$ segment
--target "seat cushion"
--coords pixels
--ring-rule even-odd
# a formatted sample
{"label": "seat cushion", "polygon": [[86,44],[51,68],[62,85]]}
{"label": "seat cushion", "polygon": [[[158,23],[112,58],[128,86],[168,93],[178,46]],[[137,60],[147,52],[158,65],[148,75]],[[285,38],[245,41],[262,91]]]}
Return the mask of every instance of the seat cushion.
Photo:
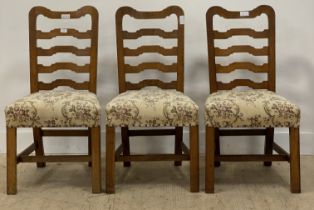
{"label": "seat cushion", "polygon": [[25,97],[9,105],[5,109],[6,121],[7,127],[95,127],[99,125],[100,115],[100,105],[95,94],[85,91],[41,91]]}
{"label": "seat cushion", "polygon": [[273,92],[266,90],[258,90],[236,91],[233,90],[229,91],[219,91],[210,95],[207,99],[205,105],[206,113],[205,115],[206,125],[212,127],[298,127],[300,122],[300,110],[298,106],[290,102],[282,96],[280,96]]}
{"label": "seat cushion", "polygon": [[189,97],[180,92],[173,90],[164,90],[157,88],[150,87],[139,90],[131,91],[127,91],[119,95],[106,105],[107,121],[107,125],[112,126],[118,126],[125,127],[123,126],[144,127],[171,126],[189,126],[198,124],[198,107],[196,103],[192,101]]}

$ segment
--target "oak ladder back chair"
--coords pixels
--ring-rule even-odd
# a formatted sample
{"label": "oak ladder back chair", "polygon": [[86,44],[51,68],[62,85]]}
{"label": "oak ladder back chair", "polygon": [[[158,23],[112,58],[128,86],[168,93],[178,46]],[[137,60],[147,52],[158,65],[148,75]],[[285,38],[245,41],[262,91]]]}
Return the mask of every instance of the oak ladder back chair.
{"label": "oak ladder back chair", "polygon": [[[221,161],[264,161],[264,166],[271,166],[272,161],[290,161],[291,192],[300,193],[300,169],[299,134],[300,112],[298,106],[292,103],[275,93],[275,12],[270,6],[262,5],[251,11],[228,11],[220,7],[212,7],[207,12],[208,55],[210,76],[210,95],[207,100],[205,105],[206,113],[205,117],[206,125],[206,160],[205,191],[208,193],[214,193],[214,166],[219,166]],[[220,144],[219,140],[220,136],[265,136],[265,143],[264,154],[258,155],[253,154],[245,155],[220,155]],[[217,15],[226,19],[252,19],[265,14],[268,21],[268,28],[262,31],[257,31],[251,28],[233,28],[224,32],[215,30],[214,23],[214,17]],[[216,47],[215,40],[226,40],[232,37],[239,37],[239,36],[252,38],[256,40],[267,39],[267,45],[259,49],[249,45],[236,45],[223,49]],[[260,82],[256,82],[249,79],[236,79],[228,83],[219,81],[217,75],[228,75],[236,70],[246,70],[258,74],[267,74],[267,81]],[[250,60],[243,62],[234,62],[227,65],[223,65],[218,62],[218,57],[225,57],[235,53],[248,53],[258,59],[262,56],[267,57],[267,63],[259,66]],[[290,154],[274,142],[274,127],[288,127],[290,135]],[[250,90],[239,91],[233,89],[241,86],[245,86],[250,88]],[[279,154],[273,154],[274,151]]]}
{"label": "oak ladder back chair", "polygon": [[[16,194],[17,190],[17,163],[26,162],[36,162],[38,167],[45,167],[46,162],[88,162],[92,169],[92,193],[101,193],[100,137],[100,106],[96,96],[97,64],[98,36],[98,12],[94,7],[86,6],[76,11],[52,11],[43,7],[36,7],[32,8],[29,14],[29,36],[30,58],[30,72],[31,94],[7,106],[5,111],[6,115],[7,129],[7,194]],[[88,137],[88,155],[44,155],[43,137],[52,137],[65,136],[84,136]],[[46,32],[38,29],[38,17],[43,16],[50,19],[78,19],[87,15],[90,16],[91,24],[90,29],[84,32],[71,28],[59,28]],[[48,49],[38,46],[38,40],[49,40],[58,37],[73,37],[79,40],[90,40],[90,46],[84,49],[78,48],[72,45],[58,45]],[[89,80],[84,82],[79,83],[69,79],[58,79],[48,83],[43,82],[39,80],[39,75],[52,73],[65,70],[69,70],[75,73],[83,73],[88,74]],[[38,61],[42,57],[48,58],[59,53],[70,53],[75,55],[88,57],[89,63],[85,65],[80,65],[70,62],[57,62],[51,65],[44,65]],[[16,135],[18,127],[29,127],[33,128],[34,143],[21,152],[20,154],[16,155]],[[56,88],[66,86],[75,90],[53,90]],[[72,129],[78,127],[82,129]],[[35,151],[35,155],[30,154]]]}
{"label": "oak ladder back chair", "polygon": [[[175,161],[175,165],[181,165],[181,160],[190,160],[190,165],[191,191],[195,192],[199,191],[198,140],[198,106],[188,97],[183,94],[184,84],[184,25],[182,22],[184,15],[182,9],[176,6],[171,6],[161,11],[149,11],[141,12],[129,7],[121,7],[116,13],[117,50],[119,82],[119,89],[120,95],[107,104],[106,109],[107,117],[106,136],[106,193],[114,193],[114,169],[115,161],[119,161],[124,162],[124,166],[130,166],[131,161]],[[175,154],[154,154],[140,155],[130,154],[130,148],[129,137],[138,136],[168,136],[175,135]],[[176,19],[177,28],[172,31],[168,31],[158,28],[142,28],[133,33],[123,29],[123,17],[129,16],[135,19],[164,19],[171,15],[175,15]],[[169,49],[159,45],[147,45],[141,46],[135,49],[130,49],[124,45],[124,40],[136,40],[140,37],[155,36],[165,39],[176,39],[177,46]],[[156,79],[147,79],[143,80],[138,83],[132,83],[126,80],[126,75],[139,73],[149,69],[158,70],[164,73],[175,73],[177,77],[176,81],[166,82]],[[169,65],[158,62],[145,62],[135,66],[125,62],[126,57],[135,57],[145,53],[156,53],[166,56],[176,56],[176,63]],[[190,149],[182,142],[183,130],[183,126],[190,126]],[[115,127],[121,127],[122,143],[115,152]],[[149,127],[152,129],[135,129],[138,127]],[[153,129],[157,127],[163,127],[159,129]]]}

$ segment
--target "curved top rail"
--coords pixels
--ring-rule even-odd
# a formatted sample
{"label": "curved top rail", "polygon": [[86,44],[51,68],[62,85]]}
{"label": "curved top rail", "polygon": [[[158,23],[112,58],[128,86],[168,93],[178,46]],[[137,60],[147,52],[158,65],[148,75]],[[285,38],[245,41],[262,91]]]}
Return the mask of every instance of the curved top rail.
{"label": "curved top rail", "polygon": [[40,6],[35,6],[37,7],[34,7],[30,10],[29,15],[31,17],[35,16],[42,15],[48,18],[55,19],[60,19],[64,18],[69,19],[75,19],[80,18],[88,14],[89,14],[92,16],[98,16],[98,12],[97,9],[91,6],[85,6],[75,11],[52,11],[44,7]]}
{"label": "curved top rail", "polygon": [[165,18],[173,14],[175,14],[177,17],[185,15],[182,9],[180,7],[176,6],[170,6],[160,11],[139,11],[127,6],[126,7],[122,7],[117,10],[116,15],[117,19],[118,17],[122,18],[124,15],[128,15],[136,19],[158,19]]}
{"label": "curved top rail", "polygon": [[273,8],[267,5],[262,5],[250,11],[230,11],[218,6],[213,7],[208,10],[206,14],[207,18],[209,18],[215,15],[218,15],[222,17],[227,19],[238,18],[254,18],[259,16],[263,14],[265,14],[269,17],[273,17],[275,16],[275,12]]}

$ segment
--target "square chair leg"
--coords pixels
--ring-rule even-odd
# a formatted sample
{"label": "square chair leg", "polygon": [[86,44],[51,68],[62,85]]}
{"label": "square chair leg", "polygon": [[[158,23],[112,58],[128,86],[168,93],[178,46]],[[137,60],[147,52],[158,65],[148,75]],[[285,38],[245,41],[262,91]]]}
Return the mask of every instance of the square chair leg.
{"label": "square chair leg", "polygon": [[9,195],[13,195],[17,193],[17,159],[16,155],[17,150],[16,139],[16,128],[7,128],[7,194]]}
{"label": "square chair leg", "polygon": [[190,126],[190,191],[193,192],[199,192],[199,141],[198,130],[198,126]]}
{"label": "square chair leg", "polygon": [[206,137],[205,156],[205,192],[208,193],[214,193],[214,189],[215,169],[215,128],[206,126]]}
{"label": "square chair leg", "polygon": [[92,192],[95,193],[101,193],[101,155],[100,150],[101,146],[100,141],[100,127],[93,127],[95,128],[91,128],[90,140],[91,142],[91,159],[92,165],[91,163],[92,173]]}
{"label": "square chair leg", "polygon": [[[130,155],[130,144],[128,132],[128,127],[122,127],[121,130],[121,135],[123,150],[123,155]],[[123,163],[124,167],[129,167],[131,166],[131,162],[129,161],[124,161]]]}
{"label": "square chair leg", "polygon": [[106,126],[106,193],[110,194],[115,192],[115,186],[114,188],[115,182],[115,127]]}
{"label": "square chair leg", "polygon": [[[215,155],[218,156],[220,155],[220,139],[219,132],[219,128],[215,128]],[[221,164],[221,162],[219,161],[215,161],[215,167],[219,167]]]}
{"label": "square chair leg", "polygon": [[[44,148],[43,143],[42,132],[41,128],[33,128],[33,135],[35,147],[35,152],[36,156],[44,156]],[[37,166],[38,168],[42,168],[46,166],[46,163],[44,162],[37,162]]]}
{"label": "square chair leg", "polygon": [[290,144],[290,182],[291,192],[294,193],[299,193],[301,192],[300,175],[300,153],[299,134],[299,128],[289,128]]}
{"label": "square chair leg", "polygon": [[[88,134],[89,132],[88,137],[88,155],[91,156],[92,155],[92,151],[91,138],[91,134],[92,136],[91,132],[91,128],[88,128]],[[90,167],[92,166],[92,162],[90,160],[88,163],[89,168]]]}
{"label": "square chair leg", "polygon": [[[274,134],[274,128],[267,128],[266,130],[265,143],[264,154],[267,155],[272,155],[273,153]],[[271,166],[272,164],[272,162],[270,161],[265,161],[264,164],[264,166]]]}
{"label": "square chair leg", "polygon": [[[175,153],[176,155],[180,155],[182,154],[182,150],[183,134],[183,127],[176,127],[175,130]],[[182,161],[175,161],[174,164],[176,166],[180,166],[182,165]]]}

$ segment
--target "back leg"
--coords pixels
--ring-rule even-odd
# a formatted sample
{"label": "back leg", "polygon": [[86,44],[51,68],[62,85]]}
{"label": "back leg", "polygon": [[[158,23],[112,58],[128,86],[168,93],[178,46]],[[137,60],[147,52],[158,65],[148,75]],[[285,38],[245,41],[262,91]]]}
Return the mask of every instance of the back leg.
{"label": "back leg", "polygon": [[[182,154],[182,150],[183,134],[183,127],[176,127],[175,130],[175,153],[176,155],[180,155]],[[176,166],[180,166],[182,165],[182,161],[175,161],[174,164]]]}
{"label": "back leg", "polygon": [[[219,129],[217,128],[215,128],[215,156],[219,156],[220,154],[220,144]],[[215,161],[215,167],[219,167],[221,164],[221,162],[219,161]]]}
{"label": "back leg", "polygon": [[[42,132],[41,128],[33,128],[33,135],[35,147],[35,152],[36,156],[44,156],[44,150],[43,141]],[[47,163],[40,161],[37,162],[37,167],[40,168],[45,167]]]}
{"label": "back leg", "polygon": [[[265,144],[264,153],[265,155],[269,155],[273,154],[273,150],[274,134],[274,128],[268,128],[266,129]],[[264,166],[271,166],[272,164],[272,162],[270,161],[265,161],[264,164]]]}
{"label": "back leg", "polygon": [[[130,155],[130,145],[128,131],[128,127],[121,127],[121,134],[123,150],[123,155]],[[123,162],[124,166],[125,167],[129,167],[131,166],[131,162],[129,161],[125,161]]]}
{"label": "back leg", "polygon": [[[88,128],[88,155],[91,156],[92,154],[92,142],[91,140],[92,136],[91,138],[92,133],[91,128]],[[92,165],[92,161],[89,161],[88,164],[89,167],[93,166]]]}

